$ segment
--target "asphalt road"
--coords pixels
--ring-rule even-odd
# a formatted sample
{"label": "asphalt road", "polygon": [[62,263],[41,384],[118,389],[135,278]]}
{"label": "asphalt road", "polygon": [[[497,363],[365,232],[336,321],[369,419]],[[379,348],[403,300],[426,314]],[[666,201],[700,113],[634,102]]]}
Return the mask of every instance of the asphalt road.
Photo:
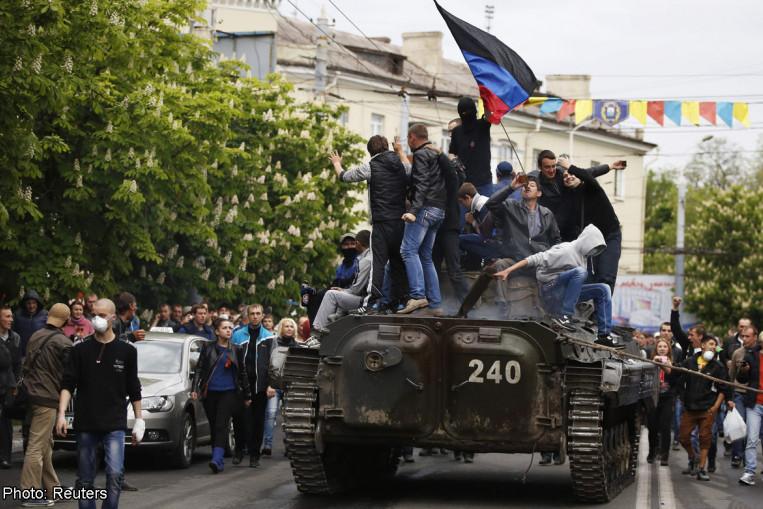
{"label": "asphalt road", "polygon": [[[333,497],[304,496],[297,491],[288,462],[284,455],[278,431],[274,456],[263,458],[261,468],[251,469],[246,461],[238,468],[228,464],[224,473],[213,475],[206,465],[212,454],[208,446],[196,451],[192,466],[186,470],[170,470],[155,458],[129,455],[126,462],[126,475],[130,482],[139,487],[139,491],[123,493],[119,503],[121,508],[170,508],[187,509],[243,507],[308,509],[345,507],[370,509],[443,507],[474,508],[500,507],[543,508],[573,508],[588,507],[573,500],[568,466],[539,466],[537,454],[524,478],[531,461],[530,455],[477,454],[474,464],[453,461],[452,456],[416,457],[415,463],[402,465],[395,477]],[[739,509],[763,507],[763,482],[758,475],[758,485],[752,487],[740,486],[737,481],[742,472],[731,468],[729,458],[719,458],[717,472],[711,475],[711,482],[703,482],[681,475],[686,456],[683,451],[672,453],[669,468],[646,464],[643,449],[636,481],[607,506],[658,509],[684,508],[689,509],[722,508]],[[73,486],[76,476],[76,454],[57,451],[54,455],[55,468],[63,484]],[[21,454],[15,454],[12,470],[0,470],[0,486],[18,486],[22,461]],[[1,507],[19,506],[17,501],[0,500]],[[57,506],[75,508],[75,502],[61,502]],[[105,484],[102,470],[95,485]]]}

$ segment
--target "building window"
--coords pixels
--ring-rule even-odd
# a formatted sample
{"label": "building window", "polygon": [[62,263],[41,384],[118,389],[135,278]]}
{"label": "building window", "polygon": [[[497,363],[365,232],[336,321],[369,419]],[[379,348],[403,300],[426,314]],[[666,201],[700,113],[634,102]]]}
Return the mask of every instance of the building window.
{"label": "building window", "polygon": [[344,127],[347,127],[348,119],[348,112],[343,112],[340,114],[339,121],[340,125]]}
{"label": "building window", "polygon": [[371,135],[383,135],[384,129],[384,115],[372,114],[371,117]]}
{"label": "building window", "polygon": [[620,199],[625,199],[625,171],[619,170],[614,170],[614,194],[615,198]]}

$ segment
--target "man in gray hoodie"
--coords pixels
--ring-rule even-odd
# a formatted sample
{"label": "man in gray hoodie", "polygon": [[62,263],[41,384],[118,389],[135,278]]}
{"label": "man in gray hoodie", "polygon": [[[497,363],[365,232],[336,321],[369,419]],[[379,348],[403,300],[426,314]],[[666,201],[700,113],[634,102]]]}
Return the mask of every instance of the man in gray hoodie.
{"label": "man in gray hoodie", "polygon": [[546,310],[557,316],[553,320],[557,325],[574,331],[573,318],[576,302],[593,299],[596,304],[598,319],[598,339],[594,342],[606,346],[622,348],[626,345],[614,344],[610,335],[612,325],[611,294],[608,286],[604,284],[584,284],[587,274],[586,266],[588,258],[597,255],[607,248],[602,233],[593,225],[588,225],[576,240],[556,245],[545,251],[531,255],[508,268],[495,274],[495,277],[504,280],[512,271],[527,267],[536,267],[536,279],[540,284],[540,291]]}

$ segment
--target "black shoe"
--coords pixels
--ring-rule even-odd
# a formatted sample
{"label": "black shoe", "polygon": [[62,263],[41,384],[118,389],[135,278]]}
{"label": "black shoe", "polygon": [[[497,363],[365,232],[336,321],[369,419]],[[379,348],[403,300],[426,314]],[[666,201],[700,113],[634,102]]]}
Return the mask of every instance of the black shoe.
{"label": "black shoe", "polygon": [[232,463],[234,465],[238,465],[242,462],[244,454],[243,451],[237,451],[234,456]]}
{"label": "black shoe", "polygon": [[387,305],[382,305],[373,309],[366,314],[371,315],[391,315],[396,313],[396,308],[394,309]]}
{"label": "black shoe", "polygon": [[622,349],[626,347],[624,344],[614,343],[610,335],[606,334],[607,335],[602,335],[598,336],[597,340],[594,341],[594,343],[599,345],[617,349]]}
{"label": "black shoe", "polygon": [[[219,467],[217,463],[213,460],[210,460],[208,464],[208,465],[214,475],[219,473]],[[123,491],[124,489],[124,481],[123,483]]]}
{"label": "black shoe", "polygon": [[457,461],[461,461],[462,457],[463,459],[463,455],[462,451],[454,451],[454,460]]}
{"label": "black shoe", "polygon": [[549,456],[542,456],[541,460],[539,461],[539,465],[550,465],[552,461],[552,458]]}
{"label": "black shoe", "polygon": [[574,324],[570,315],[560,315],[562,316],[552,318],[552,323],[556,325],[561,328],[571,331],[575,330]]}
{"label": "black shoe", "polygon": [[467,463],[473,463],[474,459],[474,452],[464,452],[463,454],[464,462]]}
{"label": "black shoe", "polygon": [[653,451],[649,451],[647,458],[647,462],[650,464],[654,463],[655,457],[655,452]]}
{"label": "black shoe", "polygon": [[260,465],[258,456],[250,456],[250,460],[249,467],[254,468],[258,468]]}
{"label": "black shoe", "polygon": [[687,468],[683,470],[682,471],[681,473],[685,475],[697,475],[699,470],[698,467],[698,458],[695,458],[697,457],[689,459],[689,460]]}
{"label": "black shoe", "polygon": [[271,456],[272,454],[272,448],[268,447],[262,448],[261,455],[267,456]]}
{"label": "black shoe", "polygon": [[4,460],[0,462],[0,469],[9,469],[11,468],[11,464],[8,460]]}
{"label": "black shoe", "polygon": [[433,452],[434,451],[430,448],[424,448],[419,451],[419,456],[423,456],[424,457],[428,456],[432,456]]}
{"label": "black shoe", "polygon": [[562,460],[560,455],[558,453],[554,453],[553,457],[553,461],[554,465],[560,465],[562,464]]}
{"label": "black shoe", "polygon": [[412,454],[408,453],[404,453],[403,456],[402,454],[404,462],[409,463],[413,463],[415,460]]}
{"label": "black shoe", "polygon": [[138,488],[128,483],[126,479],[122,479],[121,491],[132,491],[130,492],[138,491]]}
{"label": "black shoe", "polygon": [[351,315],[359,315],[357,316],[369,314],[372,308],[369,306],[362,306],[354,310],[349,311],[350,316]]}
{"label": "black shoe", "polygon": [[732,468],[738,468],[740,467],[742,462],[742,458],[738,456],[732,456],[731,465]]}
{"label": "black shoe", "polygon": [[439,448],[439,453],[442,455],[447,455],[448,453],[448,451],[447,450],[443,448]]}
{"label": "black shoe", "polygon": [[714,473],[716,470],[716,464],[715,459],[709,459],[708,462],[708,466],[707,471],[710,473]]}
{"label": "black shoe", "polygon": [[705,469],[700,469],[697,475],[697,479],[703,481],[710,481],[710,479]]}
{"label": "black shoe", "polygon": [[661,455],[660,464],[662,466],[668,466],[669,464],[669,454],[667,453]]}

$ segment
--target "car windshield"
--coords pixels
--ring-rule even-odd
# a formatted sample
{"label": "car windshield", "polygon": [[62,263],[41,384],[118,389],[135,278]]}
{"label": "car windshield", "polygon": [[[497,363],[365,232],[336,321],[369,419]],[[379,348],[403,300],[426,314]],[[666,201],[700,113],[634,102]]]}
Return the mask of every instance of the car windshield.
{"label": "car windshield", "polygon": [[166,374],[177,373],[180,371],[182,356],[182,344],[158,341],[141,341],[134,343],[138,352],[138,371],[141,373],[153,373]]}

